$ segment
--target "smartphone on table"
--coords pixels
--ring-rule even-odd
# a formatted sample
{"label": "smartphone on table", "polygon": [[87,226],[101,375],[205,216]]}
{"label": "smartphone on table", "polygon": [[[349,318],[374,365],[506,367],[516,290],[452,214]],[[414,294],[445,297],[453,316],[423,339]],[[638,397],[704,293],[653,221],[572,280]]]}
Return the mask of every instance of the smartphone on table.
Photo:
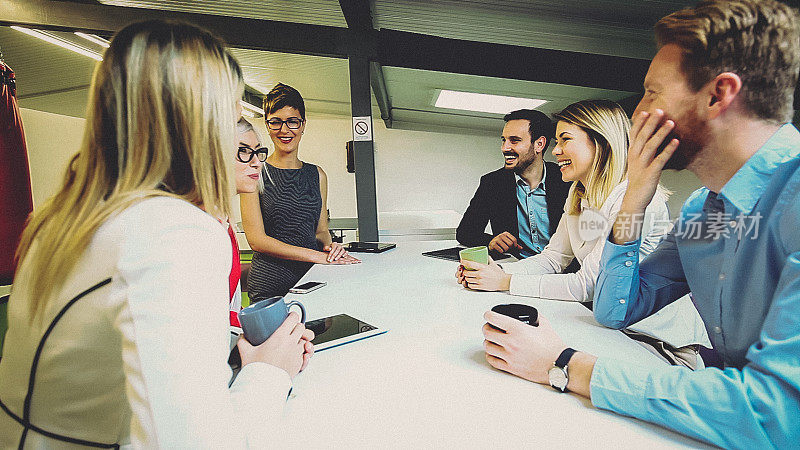
{"label": "smartphone on table", "polygon": [[294,287],[289,290],[290,293],[303,294],[313,291],[322,287],[326,286],[327,282],[317,282],[311,281],[313,282],[306,282],[301,284]]}

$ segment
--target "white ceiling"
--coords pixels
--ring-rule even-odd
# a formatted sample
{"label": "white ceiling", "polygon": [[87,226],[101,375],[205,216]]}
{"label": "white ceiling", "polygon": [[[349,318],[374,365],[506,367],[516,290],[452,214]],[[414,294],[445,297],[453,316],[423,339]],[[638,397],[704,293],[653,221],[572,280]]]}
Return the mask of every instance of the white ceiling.
{"label": "white ceiling", "polygon": [[348,27],[340,8],[338,0],[188,0],[184,1],[170,0],[146,0],[142,1],[126,0],[97,0],[101,3],[108,5],[198,13],[280,21],[287,22],[344,27]]}
{"label": "white ceiling", "polygon": [[[503,0],[491,2],[464,0],[375,0],[372,7],[374,26],[452,38],[646,58],[652,54],[651,25],[658,17],[687,3],[683,0],[641,1],[606,0],[521,1]],[[549,99],[539,110],[549,113],[556,112],[571,102],[588,98],[622,99],[633,93],[562,85],[389,67],[383,67],[384,75],[391,104],[395,127],[421,129],[459,128],[465,130],[494,130],[501,119],[498,115],[437,109],[433,106],[438,90],[444,89]],[[0,46],[7,62],[17,73],[20,106],[79,117],[83,116],[94,60],[0,26]],[[265,94],[278,82],[293,85],[303,94],[310,112],[350,115],[348,60],[233,48],[233,53],[242,65],[248,85]],[[337,0],[244,0],[154,1],[100,0],[106,4],[234,16],[342,27],[346,24]],[[373,114],[379,116],[376,106]]]}
{"label": "white ceiling", "polygon": [[243,49],[232,49],[232,52],[239,62],[243,69],[245,81],[249,86],[265,94],[271,90],[273,86],[279,82],[290,85],[300,91],[304,98],[307,110],[320,113],[350,115],[350,94],[348,61],[344,59],[309,56]]}
{"label": "white ceiling", "polygon": [[95,60],[43,41],[6,27],[0,27],[0,49],[3,53],[5,61],[15,72],[17,84],[17,97],[21,107],[80,117],[84,114],[91,77],[95,64]]}
{"label": "white ceiling", "polygon": [[449,38],[571,51],[649,59],[655,50],[651,28],[659,18],[673,11],[694,3],[690,0],[496,0],[490,2],[475,0],[374,0],[374,23],[375,27],[432,35]]}
{"label": "white ceiling", "polygon": [[439,91],[443,89],[518,97],[543,99],[549,101],[536,109],[548,114],[559,112],[568,105],[578,100],[600,98],[615,100],[620,100],[632,94],[627,92],[562,85],[558,84],[496,78],[391,67],[384,67],[383,71],[392,106],[393,118],[399,128],[425,129],[419,125],[430,125],[485,130],[498,130],[502,125],[502,114],[452,110],[434,107]]}

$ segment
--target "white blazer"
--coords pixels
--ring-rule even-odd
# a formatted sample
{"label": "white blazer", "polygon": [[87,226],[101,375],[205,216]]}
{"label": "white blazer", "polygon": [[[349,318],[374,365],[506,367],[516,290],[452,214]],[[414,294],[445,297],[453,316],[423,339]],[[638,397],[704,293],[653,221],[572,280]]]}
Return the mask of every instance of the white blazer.
{"label": "white blazer", "polygon": [[[244,367],[230,388],[231,370],[227,363],[230,343],[228,278],[231,266],[231,242],[222,224],[193,205],[177,199],[162,197],[143,200],[108,220],[97,231],[72,274],[47,305],[43,321],[29,322],[26,268],[31,257],[25,258],[9,302],[9,327],[0,368],[0,400],[12,412],[22,418],[34,354],[48,326],[69,301],[99,282],[108,281],[77,301],[63,313],[45,343],[37,366],[30,410],[31,423],[44,430],[82,440],[140,448],[243,448],[257,445],[255,433],[271,429],[280,415],[292,383],[286,371],[264,363],[251,363]],[[17,446],[23,427],[0,409],[0,447]],[[60,448],[66,445],[34,431],[27,432],[26,448]]]}
{"label": "white blazer", "polygon": [[[599,273],[600,260],[610,227],[616,220],[628,184],[625,180],[614,188],[599,210],[591,210],[586,199],[582,200],[582,212],[578,215],[567,214],[566,210],[548,244],[541,253],[517,262],[502,264],[503,271],[512,275],[509,292],[514,295],[528,296],[567,301],[589,302],[593,300],[594,287]],[[708,340],[704,325],[688,295],[653,315],[628,328],[655,337],[676,347],[697,343],[707,344]],[[653,251],[671,228],[668,209],[665,196],[658,192],[646,209],[641,240],[640,259]],[[579,272],[567,274],[562,273],[575,257],[582,264]],[[602,223],[607,227],[594,232],[586,225]]]}

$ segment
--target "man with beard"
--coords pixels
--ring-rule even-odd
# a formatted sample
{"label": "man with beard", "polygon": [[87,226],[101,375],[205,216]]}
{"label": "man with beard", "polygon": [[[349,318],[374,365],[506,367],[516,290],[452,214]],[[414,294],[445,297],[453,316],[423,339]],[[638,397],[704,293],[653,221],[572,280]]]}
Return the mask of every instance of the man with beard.
{"label": "man with beard", "polygon": [[[481,177],[479,186],[457,229],[457,239],[462,245],[471,246],[487,245],[490,250],[500,253],[511,253],[521,258],[540,253],[554,233],[562,214],[570,184],[562,182],[558,165],[543,160],[543,155],[554,132],[552,123],[546,115],[536,110],[523,109],[509,113],[504,118],[505,124],[501,137],[501,151],[505,160],[504,167]],[[491,224],[492,235],[484,233],[487,223]]]}
{"label": "man with beard", "polygon": [[[691,291],[714,348],[722,359],[722,367],[693,371],[677,366],[650,367],[633,365],[567,348],[545,319],[537,328],[491,312],[485,314],[486,359],[495,367],[530,380],[590,397],[594,406],[653,422],[724,448],[796,448],[800,439],[800,235],[800,132],[789,123],[800,64],[800,20],[795,10],[776,0],[710,0],[666,16],[655,25],[658,48],[644,82],[645,94],[634,114],[628,157],[629,186],[603,254],[594,302],[594,317],[607,327],[622,328],[648,316]],[[654,195],[663,168],[685,168],[696,174],[704,186],[687,199],[675,228],[648,257],[639,263],[639,241],[643,211]]]}

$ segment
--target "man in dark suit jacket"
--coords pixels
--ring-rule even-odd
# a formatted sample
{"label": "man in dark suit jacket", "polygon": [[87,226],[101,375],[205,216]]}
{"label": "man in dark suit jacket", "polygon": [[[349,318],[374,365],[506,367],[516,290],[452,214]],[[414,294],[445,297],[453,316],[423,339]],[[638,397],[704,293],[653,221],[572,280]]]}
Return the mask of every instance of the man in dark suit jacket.
{"label": "man in dark suit jacket", "polygon": [[[541,112],[533,110],[518,110],[503,117],[506,123],[501,137],[503,142],[501,149],[505,159],[504,167],[481,177],[480,184],[457,229],[457,239],[462,245],[471,246],[485,245],[497,252],[526,256],[537,253],[547,244],[546,240],[554,233],[563,212],[564,205],[571,184],[562,181],[559,166],[543,160],[543,155],[554,132],[552,121]],[[538,200],[531,197],[533,201],[546,202],[546,211],[530,201],[523,203],[522,199],[535,193],[540,195]],[[492,235],[484,232],[487,223],[491,224]],[[537,224],[547,224],[547,230],[540,230]],[[520,225],[520,218],[527,218],[529,223]],[[521,230],[528,235],[520,237]]]}

